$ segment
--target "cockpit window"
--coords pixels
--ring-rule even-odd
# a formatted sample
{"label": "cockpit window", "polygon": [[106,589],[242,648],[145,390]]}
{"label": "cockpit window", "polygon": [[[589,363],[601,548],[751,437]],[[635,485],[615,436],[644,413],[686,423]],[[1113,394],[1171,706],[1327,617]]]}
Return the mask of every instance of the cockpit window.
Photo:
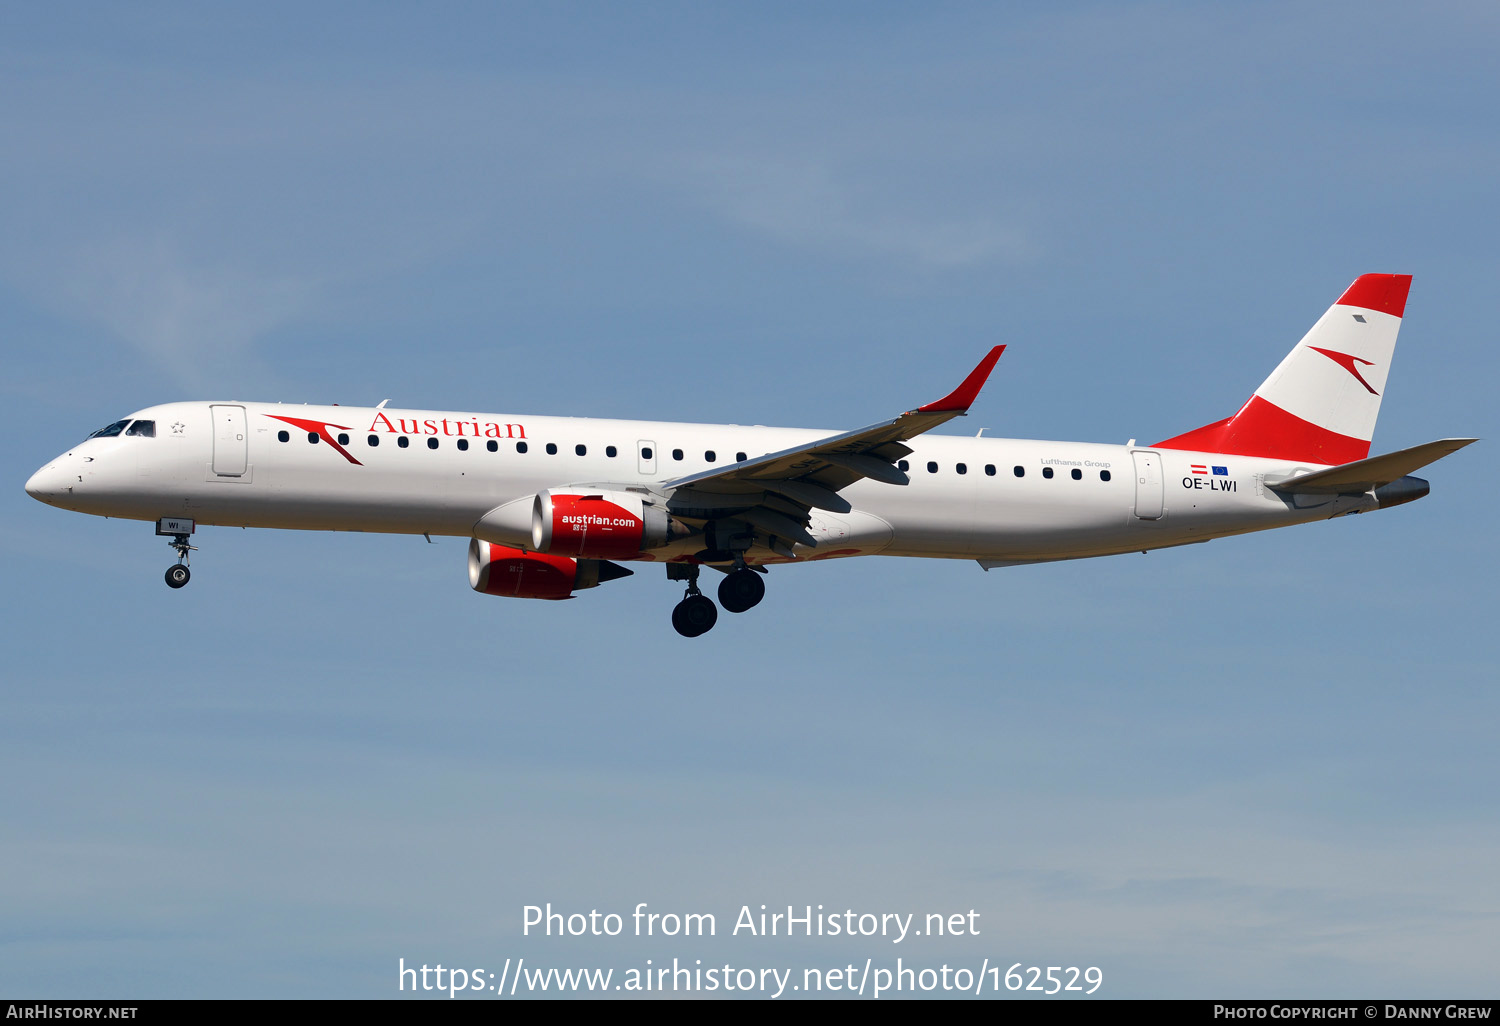
{"label": "cockpit window", "polygon": [[155,422],[150,420],[137,420],[133,422],[125,433],[128,436],[134,436],[154,438],[156,434]]}
{"label": "cockpit window", "polygon": [[113,423],[90,434],[88,437],[93,438],[114,437],[119,435],[126,427],[130,423],[129,419],[124,419]]}

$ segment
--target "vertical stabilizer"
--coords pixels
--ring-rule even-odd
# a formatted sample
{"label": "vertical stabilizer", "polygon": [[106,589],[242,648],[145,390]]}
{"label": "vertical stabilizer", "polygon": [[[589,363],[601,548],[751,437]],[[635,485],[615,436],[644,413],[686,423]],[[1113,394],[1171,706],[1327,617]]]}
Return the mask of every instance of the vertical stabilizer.
{"label": "vertical stabilizer", "polygon": [[1411,281],[1411,275],[1367,274],[1358,278],[1315,324],[1237,413],[1226,419],[1161,442],[1157,447],[1293,460],[1333,466],[1367,457]]}

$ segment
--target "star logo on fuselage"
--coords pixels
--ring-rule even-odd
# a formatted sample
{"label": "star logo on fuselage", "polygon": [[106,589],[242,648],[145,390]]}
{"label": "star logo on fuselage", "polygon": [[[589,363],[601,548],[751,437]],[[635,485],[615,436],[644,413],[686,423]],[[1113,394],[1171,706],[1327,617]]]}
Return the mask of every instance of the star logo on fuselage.
{"label": "star logo on fuselage", "polygon": [[1345,369],[1373,395],[1379,396],[1379,394],[1361,374],[1355,363],[1373,367],[1373,362],[1352,355],[1318,347],[1310,346],[1308,348],[1325,356]]}

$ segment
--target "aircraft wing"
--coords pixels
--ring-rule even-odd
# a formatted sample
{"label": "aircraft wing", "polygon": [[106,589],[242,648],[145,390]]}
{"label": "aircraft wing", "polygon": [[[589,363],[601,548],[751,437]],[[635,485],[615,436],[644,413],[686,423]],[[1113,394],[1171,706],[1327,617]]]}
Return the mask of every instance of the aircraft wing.
{"label": "aircraft wing", "polygon": [[893,485],[907,485],[910,478],[893,464],[912,451],[904,442],[967,412],[1005,349],[1004,345],[993,347],[961,384],[947,396],[882,422],[720,468],[666,481],[660,486],[668,496],[668,506],[674,515],[688,519],[711,520],[734,516],[775,537],[811,546],[816,544],[806,530],[810,507],[848,513],[851,504],[836,493],[863,477]]}
{"label": "aircraft wing", "polygon": [[1288,478],[1280,481],[1266,480],[1266,486],[1278,492],[1304,494],[1348,494],[1365,492],[1391,483],[1476,441],[1470,437],[1438,440],[1402,450]]}

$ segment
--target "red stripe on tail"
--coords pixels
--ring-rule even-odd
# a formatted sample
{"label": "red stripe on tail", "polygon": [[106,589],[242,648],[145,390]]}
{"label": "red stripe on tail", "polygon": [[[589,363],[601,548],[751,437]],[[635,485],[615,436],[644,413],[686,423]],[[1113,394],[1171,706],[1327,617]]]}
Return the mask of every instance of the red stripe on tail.
{"label": "red stripe on tail", "polygon": [[[1336,465],[1367,458],[1371,442],[1330,431],[1302,419],[1255,395],[1249,402],[1234,416],[1158,443],[1153,447],[1280,459],[1328,465]],[[1398,277],[1374,275],[1365,277]]]}

